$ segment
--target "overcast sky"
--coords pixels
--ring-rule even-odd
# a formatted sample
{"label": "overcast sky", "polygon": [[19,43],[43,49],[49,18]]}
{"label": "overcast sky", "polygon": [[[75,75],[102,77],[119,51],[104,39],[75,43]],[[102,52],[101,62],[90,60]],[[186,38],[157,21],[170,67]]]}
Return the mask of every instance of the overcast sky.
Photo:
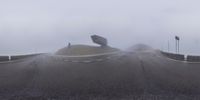
{"label": "overcast sky", "polygon": [[91,44],[90,35],[95,34],[101,35],[107,38],[111,46],[123,49],[127,48],[135,44],[141,43],[146,44],[158,49],[167,50],[168,42],[169,40],[170,47],[170,51],[174,52],[175,43],[174,36],[177,35],[181,37],[180,46],[180,52],[188,54],[200,54],[200,4],[200,0],[0,0],[0,55],[15,54],[22,54],[40,52],[53,52],[62,47],[66,46],[68,42],[75,44]]}

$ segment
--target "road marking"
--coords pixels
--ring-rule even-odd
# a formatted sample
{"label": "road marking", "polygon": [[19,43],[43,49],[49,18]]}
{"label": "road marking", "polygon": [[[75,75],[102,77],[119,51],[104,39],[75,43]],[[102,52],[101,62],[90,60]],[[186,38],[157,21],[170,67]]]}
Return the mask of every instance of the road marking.
{"label": "road marking", "polygon": [[93,61],[90,60],[86,60],[81,62],[85,63],[89,63]]}
{"label": "road marking", "polygon": [[92,57],[101,56],[106,55],[110,55],[120,53],[122,51],[118,51],[116,52],[104,53],[98,54],[84,55],[73,56],[61,55],[53,55],[56,56],[64,57],[73,58],[79,58]]}
{"label": "road marking", "polygon": [[94,61],[99,62],[104,60],[106,59],[96,59],[92,60],[63,60],[66,62],[72,62],[76,63],[81,62],[85,63],[96,62]]}
{"label": "road marking", "polygon": [[81,61],[73,60],[71,61],[75,63],[77,63]]}
{"label": "road marking", "polygon": [[111,57],[109,56],[107,57],[105,58],[107,59],[111,59]]}
{"label": "road marking", "polygon": [[69,62],[69,60],[65,60],[63,61]]}
{"label": "road marking", "polygon": [[[57,55],[54,55],[52,56],[63,57],[63,60],[67,62],[71,62],[78,63],[78,62],[87,63],[96,62],[94,61],[98,62],[108,59],[112,59],[111,55],[114,54],[121,54],[121,51],[119,51],[115,52],[105,53],[90,55],[87,55],[73,56]],[[90,60],[69,60],[65,58],[80,58],[93,57],[102,56],[105,55],[106,56],[107,54],[107,57],[104,57]]]}
{"label": "road marking", "polygon": [[14,62],[12,61],[4,61],[0,62],[0,64],[9,63]]}
{"label": "road marking", "polygon": [[97,62],[102,61],[103,61],[103,59],[95,59],[95,61],[99,61]]}
{"label": "road marking", "polygon": [[0,62],[0,64],[13,63],[21,61],[25,60],[24,59],[21,59],[17,60],[13,60]]}

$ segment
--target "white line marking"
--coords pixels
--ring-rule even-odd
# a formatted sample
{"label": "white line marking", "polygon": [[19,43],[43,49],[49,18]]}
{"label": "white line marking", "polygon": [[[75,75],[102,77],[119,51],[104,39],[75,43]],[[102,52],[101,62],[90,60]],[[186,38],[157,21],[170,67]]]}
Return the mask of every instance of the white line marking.
{"label": "white line marking", "polygon": [[0,64],[9,63],[14,62],[12,61],[4,61],[0,62]]}
{"label": "white line marking", "polygon": [[103,61],[103,59],[95,59],[95,61]]}
{"label": "white line marking", "polygon": [[99,62],[105,60],[103,59],[95,59],[93,60],[79,60],[81,61],[75,60],[63,60],[66,62],[72,62],[76,63],[81,62],[85,63],[96,62],[94,61]]}
{"label": "white line marking", "polygon": [[20,59],[18,60],[13,60],[0,62],[0,64],[11,63],[22,61],[25,59]]}
{"label": "white line marking", "polygon": [[200,64],[200,62],[193,62],[185,61],[185,63],[194,64]]}
{"label": "white line marking", "polygon": [[105,58],[110,59],[112,58],[109,56]]}
{"label": "white line marking", "polygon": [[65,60],[63,61],[69,62],[69,60]]}
{"label": "white line marking", "polygon": [[88,63],[93,62],[89,60],[86,60],[81,62]]}
{"label": "white line marking", "polygon": [[72,56],[62,55],[55,55],[58,56],[63,57],[76,58],[89,57],[93,57],[106,55],[110,55],[120,53],[120,51],[117,51],[117,52],[103,53],[99,54],[85,55]]}
{"label": "white line marking", "polygon": [[72,62],[76,63],[80,61],[72,60],[71,62]]}

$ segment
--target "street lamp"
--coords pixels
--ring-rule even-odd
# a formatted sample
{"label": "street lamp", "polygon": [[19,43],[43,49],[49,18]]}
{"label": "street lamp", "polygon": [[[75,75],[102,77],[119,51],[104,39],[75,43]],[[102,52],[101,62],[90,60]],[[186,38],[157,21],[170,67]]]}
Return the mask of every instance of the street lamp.
{"label": "street lamp", "polygon": [[175,36],[176,46],[176,53],[179,53],[179,42],[180,38],[177,36]]}

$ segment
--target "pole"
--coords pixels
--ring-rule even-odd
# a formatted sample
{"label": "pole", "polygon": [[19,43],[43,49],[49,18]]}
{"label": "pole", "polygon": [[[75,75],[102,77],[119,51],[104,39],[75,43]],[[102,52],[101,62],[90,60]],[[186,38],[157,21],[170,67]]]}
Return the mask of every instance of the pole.
{"label": "pole", "polygon": [[168,53],[170,51],[169,44],[169,40],[168,43]]}
{"label": "pole", "polygon": [[178,41],[178,54],[179,52],[179,39]]}
{"label": "pole", "polygon": [[179,53],[179,42],[180,38],[177,36],[175,36],[176,44],[176,53]]}
{"label": "pole", "polygon": [[177,54],[177,40],[175,38],[175,51]]}

